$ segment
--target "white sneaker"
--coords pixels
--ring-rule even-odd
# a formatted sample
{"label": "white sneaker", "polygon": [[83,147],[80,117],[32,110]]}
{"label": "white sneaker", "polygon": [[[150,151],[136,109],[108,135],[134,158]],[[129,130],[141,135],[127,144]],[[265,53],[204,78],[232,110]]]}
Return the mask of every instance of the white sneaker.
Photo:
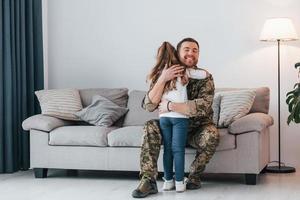
{"label": "white sneaker", "polygon": [[183,181],[175,181],[176,192],[182,192],[186,191],[186,184],[188,179],[187,179],[185,176]]}
{"label": "white sneaker", "polygon": [[165,191],[169,191],[174,189],[175,188],[175,184],[174,179],[168,180],[167,180],[163,177],[164,183],[163,184],[163,188],[161,188]]}

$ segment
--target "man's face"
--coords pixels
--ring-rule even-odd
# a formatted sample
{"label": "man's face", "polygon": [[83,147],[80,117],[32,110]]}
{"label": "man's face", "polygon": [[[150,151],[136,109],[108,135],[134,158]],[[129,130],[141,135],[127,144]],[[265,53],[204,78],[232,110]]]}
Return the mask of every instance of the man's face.
{"label": "man's face", "polygon": [[186,41],[188,42],[183,42],[179,50],[179,58],[180,62],[187,66],[188,67],[192,67],[196,66],[198,61],[199,55],[199,49],[196,43]]}

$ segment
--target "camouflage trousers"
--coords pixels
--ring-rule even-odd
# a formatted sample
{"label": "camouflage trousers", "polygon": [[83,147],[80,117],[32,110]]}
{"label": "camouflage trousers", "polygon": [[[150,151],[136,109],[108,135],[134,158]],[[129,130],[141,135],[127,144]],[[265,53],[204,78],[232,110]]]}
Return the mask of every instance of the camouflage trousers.
{"label": "camouflage trousers", "polygon": [[[212,157],[215,152],[217,147],[219,143],[219,134],[217,128],[212,124],[207,124],[209,125],[204,125],[196,130],[189,130],[188,135],[188,144],[197,149],[197,152],[195,158],[190,167],[189,180],[196,183],[200,182],[200,175],[204,170],[206,165]],[[140,167],[141,169],[140,174],[140,178],[156,179],[158,174],[157,165],[160,149],[162,142],[162,137],[160,131],[159,124],[159,120],[151,120],[145,123],[144,130],[143,140],[140,157]]]}

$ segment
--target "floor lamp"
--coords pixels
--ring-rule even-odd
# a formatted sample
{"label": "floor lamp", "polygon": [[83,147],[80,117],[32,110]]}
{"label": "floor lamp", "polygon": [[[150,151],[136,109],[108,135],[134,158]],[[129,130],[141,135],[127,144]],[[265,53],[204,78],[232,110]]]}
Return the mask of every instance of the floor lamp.
{"label": "floor lamp", "polygon": [[263,41],[268,41],[277,42],[278,48],[278,166],[268,166],[266,169],[267,172],[278,173],[290,173],[295,172],[295,168],[286,166],[281,166],[281,146],[280,142],[281,140],[280,117],[280,62],[280,42],[285,41],[289,41],[296,40],[299,38],[298,37],[292,22],[289,18],[272,18],[267,20],[264,24],[263,29],[260,36],[260,40]]}

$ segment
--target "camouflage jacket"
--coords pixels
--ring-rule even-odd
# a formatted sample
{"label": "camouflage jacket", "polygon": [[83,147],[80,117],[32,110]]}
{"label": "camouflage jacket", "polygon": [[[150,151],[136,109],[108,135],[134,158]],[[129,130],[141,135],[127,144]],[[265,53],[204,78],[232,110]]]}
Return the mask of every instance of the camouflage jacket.
{"label": "camouflage jacket", "polygon": [[[187,91],[188,101],[186,102],[188,105],[188,109],[185,114],[190,118],[189,130],[193,129],[198,128],[204,125],[213,123],[212,116],[213,118],[212,102],[213,104],[214,91],[215,89],[212,75],[210,73],[207,78],[203,79],[190,79],[187,87]],[[154,111],[159,105],[152,103],[148,96],[149,91],[144,98],[142,103],[142,107],[146,110],[150,112]],[[152,89],[150,88],[149,92]]]}

